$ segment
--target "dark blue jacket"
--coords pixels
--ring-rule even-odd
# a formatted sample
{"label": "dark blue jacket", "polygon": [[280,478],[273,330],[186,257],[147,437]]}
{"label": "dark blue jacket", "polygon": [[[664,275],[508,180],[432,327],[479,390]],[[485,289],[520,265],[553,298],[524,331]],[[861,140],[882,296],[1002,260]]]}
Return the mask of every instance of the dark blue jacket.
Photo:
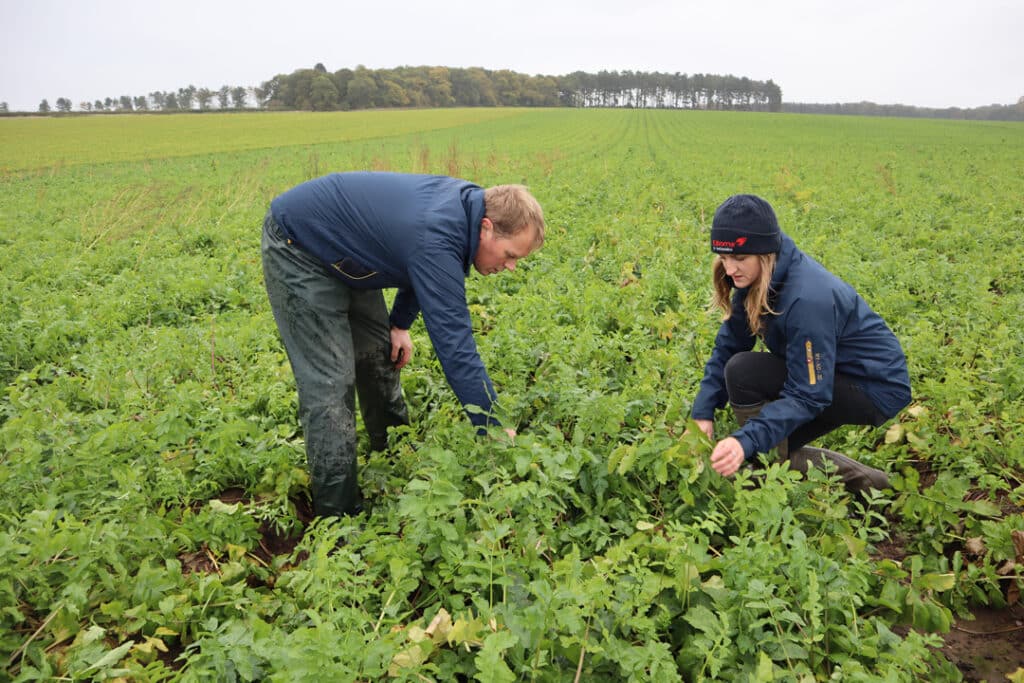
{"label": "dark blue jacket", "polygon": [[[466,301],[465,281],[479,245],[480,225],[485,213],[483,189],[467,181],[441,176],[369,172],[334,173],[300,184],[271,201],[271,214],[289,239],[326,265],[333,275],[355,289],[398,288],[389,319],[393,326],[407,330],[422,311],[425,326],[448,381],[461,403],[488,411],[496,395],[473,340],[471,320]],[[488,423],[486,415],[469,414],[475,425]]]}
{"label": "dark blue jacket", "polygon": [[[784,234],[771,285],[774,294],[768,302],[778,314],[765,316],[764,343],[770,352],[786,360],[787,378],[778,400],[769,403],[733,435],[742,445],[747,458],[766,452],[802,425],[808,423],[832,403],[835,373],[840,373],[853,379],[884,417],[891,418],[911,401],[910,385],[905,356],[896,336],[855,290],[797,248],[792,239]],[[734,290],[731,315],[720,328],[691,413],[695,419],[713,419],[715,409],[724,408],[728,400],[724,379],[724,365],[736,353],[752,350],[756,338],[751,334],[743,305],[747,289]]]}

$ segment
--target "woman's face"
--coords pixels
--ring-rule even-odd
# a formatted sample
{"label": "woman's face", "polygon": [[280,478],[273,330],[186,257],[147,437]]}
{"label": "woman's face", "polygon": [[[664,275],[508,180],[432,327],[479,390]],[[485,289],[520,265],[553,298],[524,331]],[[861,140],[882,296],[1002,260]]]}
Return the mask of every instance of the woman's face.
{"label": "woman's face", "polygon": [[725,272],[732,280],[735,287],[740,288],[745,288],[750,286],[761,277],[761,261],[759,255],[742,255],[720,255]]}

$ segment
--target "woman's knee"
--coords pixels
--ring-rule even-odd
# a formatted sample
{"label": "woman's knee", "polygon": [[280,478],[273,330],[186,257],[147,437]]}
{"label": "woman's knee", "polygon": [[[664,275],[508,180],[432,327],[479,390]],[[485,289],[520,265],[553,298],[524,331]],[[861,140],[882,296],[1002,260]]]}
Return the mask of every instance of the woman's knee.
{"label": "woman's knee", "polygon": [[785,362],[770,353],[760,352],[742,352],[734,355],[727,362],[724,369],[724,377],[730,402],[739,405],[751,405],[776,398],[786,378]]}

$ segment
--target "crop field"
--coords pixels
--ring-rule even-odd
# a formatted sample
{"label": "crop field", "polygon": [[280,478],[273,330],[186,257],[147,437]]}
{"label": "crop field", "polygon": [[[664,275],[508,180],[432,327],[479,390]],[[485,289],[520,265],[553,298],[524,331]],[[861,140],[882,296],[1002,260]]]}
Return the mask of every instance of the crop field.
{"label": "crop field", "polygon": [[[1024,128],[1021,124],[697,111],[459,109],[315,114],[236,114],[0,119],[0,680],[277,681],[893,681],[1024,680],[1024,323]],[[386,453],[360,448],[360,480],[372,512],[340,521],[312,520],[293,378],[263,290],[258,241],[269,199],[297,183],[333,171],[355,169],[444,173],[485,185],[524,182],[546,208],[547,243],[512,273],[466,281],[478,345],[516,439],[477,436],[448,387],[420,321],[412,328],[418,354],[401,375],[413,424],[393,433]],[[711,444],[687,429],[689,410],[720,320],[711,304],[709,230],[715,206],[737,191],[766,197],[797,244],[858,290],[900,337],[908,357],[914,402],[883,428],[845,427],[820,442],[892,474],[894,488],[861,503],[819,470],[804,478],[773,463],[723,480],[706,465]],[[733,417],[720,412],[715,434],[728,434]]]}

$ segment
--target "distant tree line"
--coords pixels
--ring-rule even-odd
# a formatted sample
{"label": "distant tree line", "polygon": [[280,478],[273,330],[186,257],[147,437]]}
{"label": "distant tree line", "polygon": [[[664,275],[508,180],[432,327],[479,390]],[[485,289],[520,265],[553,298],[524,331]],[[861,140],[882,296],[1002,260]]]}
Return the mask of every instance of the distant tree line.
{"label": "distant tree line", "polygon": [[[372,70],[362,66],[330,72],[321,63],[312,68],[279,75],[253,88],[223,86],[216,91],[191,85],[172,91],[156,91],[144,96],[120,96],[78,103],[79,112],[197,111],[254,108],[276,110],[339,111],[374,108],[540,106],[718,109],[780,111],[782,104],[780,88],[771,81],[763,82],[733,76],[629,71],[603,71],[593,74],[578,71],[565,76],[531,76],[508,70],[422,66]],[[74,106],[69,99],[60,97],[52,108],[47,99],[39,104],[39,113],[71,112]]]}
{"label": "distant tree line", "polygon": [[[204,111],[216,109],[223,110],[239,110],[249,108],[250,96],[255,101],[256,96],[255,89],[239,86],[222,86],[218,91],[190,85],[173,91],[156,91],[140,96],[123,95],[115,98],[109,97],[78,103],[78,109],[83,112],[135,112],[158,111]],[[70,99],[60,97],[55,102],[52,108],[47,99],[42,100],[38,108],[39,113],[48,113],[54,111],[63,113],[71,112],[74,106]],[[6,103],[1,103],[4,108],[0,109],[0,113],[6,112]]]}
{"label": "distant tree line", "polygon": [[783,103],[782,112],[795,113],[833,114],[864,116],[879,116],[982,120],[1024,121],[1024,95],[1014,105],[995,104],[974,108],[928,108],[897,104],[886,105],[870,102],[819,104]]}
{"label": "distant tree line", "polygon": [[269,109],[328,111],[388,107],[499,106],[542,106],[722,109],[777,111],[781,109],[781,89],[771,81],[763,82],[731,76],[629,71],[603,71],[593,74],[578,71],[564,76],[530,76],[507,70],[489,70],[481,68],[412,67],[372,70],[362,66],[329,72],[320,63],[313,68],[297,70],[290,74],[280,74],[262,84],[260,90],[265,99],[261,104]]}
{"label": "distant tree line", "polygon": [[[575,72],[561,76],[531,76],[508,70],[422,66],[371,70],[362,65],[330,72],[320,62],[313,67],[277,75],[255,87],[221,86],[217,91],[192,85],[172,91],[154,91],[147,95],[110,97],[78,103],[81,112],[170,112],[256,109],[277,110],[337,111],[375,108],[536,106],[662,108],[916,117],[987,120],[1024,120],[1024,96],[1014,105],[992,105],[970,109],[953,108],[939,109],[899,105],[883,105],[870,102],[825,104],[783,103],[781,88],[771,80],[763,82],[730,75],[695,74],[630,71]],[[72,112],[73,102],[61,96],[52,108],[45,98],[39,105],[39,113]],[[8,113],[7,102],[0,102],[0,114]]]}

